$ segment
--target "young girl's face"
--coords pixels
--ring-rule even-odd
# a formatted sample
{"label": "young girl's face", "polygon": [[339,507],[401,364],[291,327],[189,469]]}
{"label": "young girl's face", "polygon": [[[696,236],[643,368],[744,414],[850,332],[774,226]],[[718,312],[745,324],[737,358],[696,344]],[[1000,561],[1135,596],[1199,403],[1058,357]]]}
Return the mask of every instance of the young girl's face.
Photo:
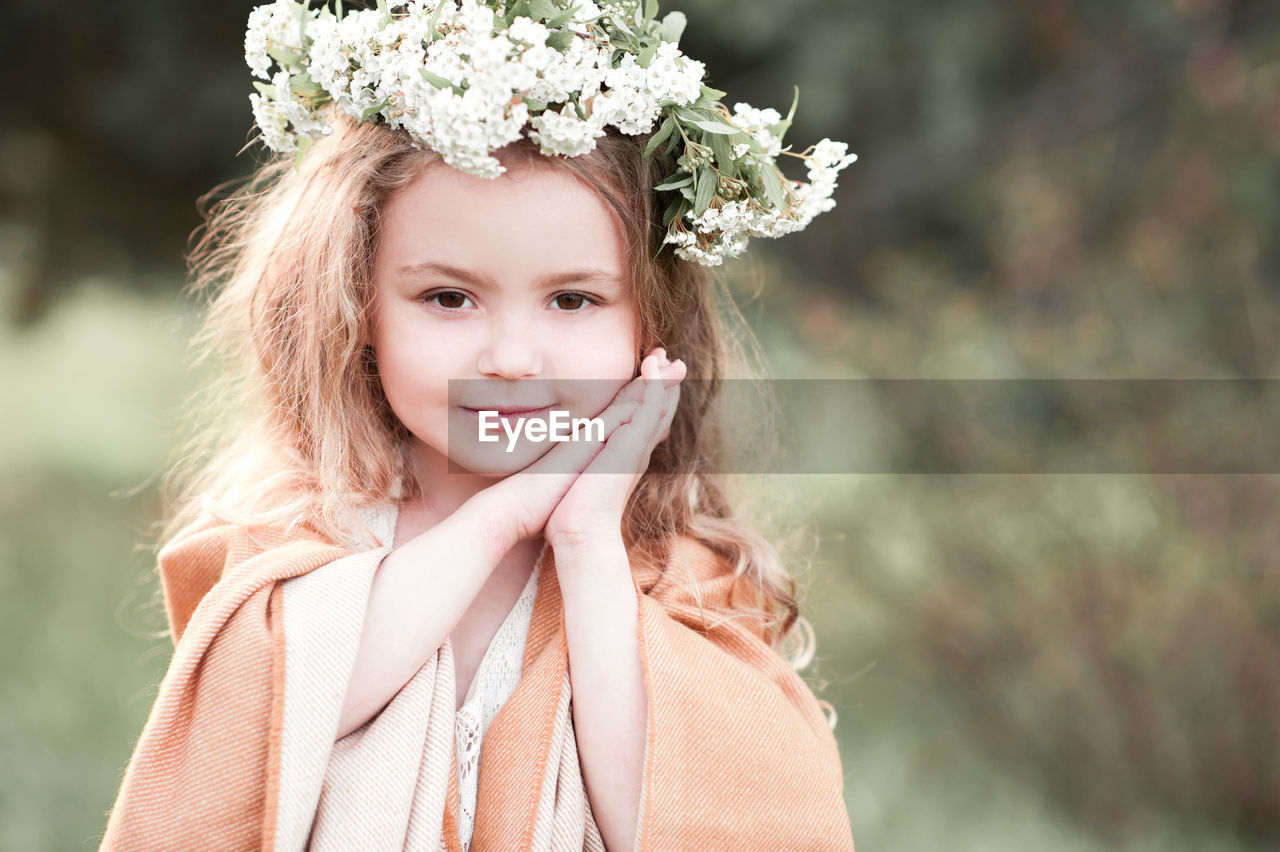
{"label": "young girl's face", "polygon": [[573,417],[595,417],[634,375],[639,361],[638,324],[621,227],[601,196],[565,170],[548,165],[508,163],[508,172],[493,180],[476,178],[435,160],[385,206],[373,271],[374,348],[382,386],[392,409],[411,434],[419,469],[426,453],[444,455],[468,470],[505,476],[526,466],[555,445],[523,441],[510,453],[506,433],[498,423],[496,444],[478,440],[481,407],[503,410],[545,407],[569,411]]}

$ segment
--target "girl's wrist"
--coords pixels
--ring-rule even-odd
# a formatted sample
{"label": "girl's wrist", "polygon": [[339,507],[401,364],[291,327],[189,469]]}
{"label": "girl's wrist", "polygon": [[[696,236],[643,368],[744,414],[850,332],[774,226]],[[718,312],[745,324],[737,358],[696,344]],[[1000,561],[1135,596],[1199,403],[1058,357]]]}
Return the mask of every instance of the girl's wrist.
{"label": "girl's wrist", "polygon": [[460,534],[480,542],[495,565],[517,544],[517,537],[512,524],[504,522],[502,509],[488,490],[482,490],[470,498],[456,511],[454,516],[463,526]]}
{"label": "girl's wrist", "polygon": [[587,532],[564,532],[551,536],[547,539],[558,559],[616,553],[620,550],[625,553],[625,548],[620,524],[616,526],[605,525]]}
{"label": "girl's wrist", "polygon": [[557,574],[566,606],[572,606],[574,601],[582,597],[582,593],[589,587],[597,590],[587,595],[587,599],[594,599],[601,588],[601,581],[608,587],[610,580],[626,579],[626,586],[630,591],[630,560],[620,530],[615,533],[609,530],[603,530],[598,534],[587,536],[578,535],[561,537],[551,542],[555,560]]}

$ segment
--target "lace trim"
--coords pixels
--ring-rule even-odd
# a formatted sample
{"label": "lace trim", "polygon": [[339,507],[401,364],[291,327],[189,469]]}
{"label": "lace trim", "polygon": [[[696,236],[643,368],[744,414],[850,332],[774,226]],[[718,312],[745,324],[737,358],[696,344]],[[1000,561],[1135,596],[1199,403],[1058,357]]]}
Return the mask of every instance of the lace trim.
{"label": "lace trim", "polygon": [[490,723],[514,690],[520,678],[524,653],[541,566],[540,560],[535,567],[520,596],[495,635],[483,656],[463,704],[457,712],[455,733],[457,758],[459,805],[458,821],[459,835],[464,850],[469,850],[474,827],[479,761],[483,737]]}

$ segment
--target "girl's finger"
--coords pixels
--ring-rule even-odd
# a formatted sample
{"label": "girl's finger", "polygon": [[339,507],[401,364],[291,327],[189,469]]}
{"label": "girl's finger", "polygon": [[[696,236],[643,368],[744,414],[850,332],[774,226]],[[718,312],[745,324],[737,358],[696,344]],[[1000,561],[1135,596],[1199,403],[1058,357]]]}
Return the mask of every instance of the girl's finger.
{"label": "girl's finger", "polygon": [[[603,423],[603,429],[598,431],[591,428],[577,439],[560,443],[526,468],[524,472],[537,473],[564,472],[580,473],[590,464],[616,430],[630,421],[641,406],[639,402],[626,402],[611,406],[597,416]],[[598,433],[602,433],[602,439],[595,438]]]}
{"label": "girl's finger", "polygon": [[660,425],[660,434],[654,443],[654,447],[663,441],[669,436],[670,428],[674,418],[678,405],[680,397],[680,388],[678,384],[673,387],[668,389],[667,392],[669,398],[667,404],[667,412]]}
{"label": "girl's finger", "polygon": [[641,386],[641,381],[646,374],[646,370],[656,367],[666,384],[670,385],[677,371],[675,365],[680,364],[679,372],[683,375],[683,363],[679,358],[674,362],[667,359],[664,349],[658,349],[642,360],[638,374],[626,388],[630,392],[636,392]]}
{"label": "girl's finger", "polygon": [[648,382],[645,389],[644,405],[632,421],[653,440],[669,425],[679,398],[679,383],[683,377],[683,364],[667,365],[666,371],[674,380],[670,386],[666,385],[661,371],[656,367],[646,378]]}
{"label": "girl's finger", "polygon": [[644,364],[642,378],[645,382],[643,403],[628,422],[610,437],[593,466],[608,472],[636,472],[644,469],[668,411],[670,391],[664,387],[656,365]]}
{"label": "girl's finger", "polygon": [[[627,402],[641,403],[643,399],[645,362],[641,362],[642,375],[635,377],[618,391],[610,402],[610,405]],[[670,364],[661,365],[659,370],[664,386],[668,388],[673,387],[683,380],[686,371],[682,361],[678,360]]]}
{"label": "girl's finger", "polygon": [[677,410],[680,397],[680,387],[677,385],[664,391],[663,414],[650,437],[647,454],[651,454],[655,448],[669,436],[670,428]]}

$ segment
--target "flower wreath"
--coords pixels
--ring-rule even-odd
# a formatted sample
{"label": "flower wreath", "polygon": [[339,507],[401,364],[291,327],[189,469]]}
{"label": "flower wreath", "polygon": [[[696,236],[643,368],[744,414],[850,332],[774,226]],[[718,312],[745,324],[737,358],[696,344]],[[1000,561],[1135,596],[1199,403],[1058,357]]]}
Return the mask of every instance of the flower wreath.
{"label": "flower wreath", "polygon": [[[832,209],[837,173],[856,159],[843,143],[826,139],[797,155],[782,146],[796,107],[784,118],[775,110],[736,103],[732,113],[719,101],[726,93],[703,85],[704,65],[683,55],[678,46],[686,16],[674,11],[659,19],[655,0],[446,0],[378,1],[377,9],[310,8],[306,2],[278,0],[251,11],[245,41],[246,62],[259,80],[250,100],[263,143],[279,152],[294,152],[298,162],[313,139],[331,132],[318,110],[330,102],[362,121],[381,121],[406,131],[416,145],[436,151],[448,164],[481,178],[495,178],[506,171],[492,153],[527,132],[545,155],[577,156],[590,152],[609,125],[628,135],[651,133],[645,157],[665,144],[668,152],[680,151],[677,170],[653,188],[671,198],[664,215],[665,239],[682,259],[713,266],[744,252],[750,236],[775,237],[803,229],[817,214]],[[775,160],[784,153],[805,160],[809,182],[788,181]]]}

